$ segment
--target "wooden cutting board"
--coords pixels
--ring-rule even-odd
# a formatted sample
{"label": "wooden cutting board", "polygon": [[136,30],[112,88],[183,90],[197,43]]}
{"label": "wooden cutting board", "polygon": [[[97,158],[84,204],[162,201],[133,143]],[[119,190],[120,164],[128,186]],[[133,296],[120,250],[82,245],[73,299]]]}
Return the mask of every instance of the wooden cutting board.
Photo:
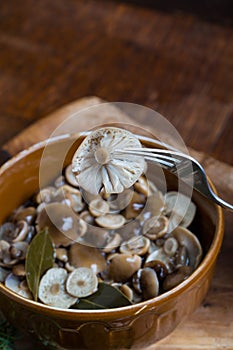
{"label": "wooden cutting board", "polygon": [[[232,237],[233,217],[232,213],[226,213],[226,226],[225,237],[220,255],[218,261],[215,274],[211,288],[203,304],[169,336],[163,340],[148,348],[148,350],[172,350],[193,349],[197,350],[204,349],[208,350],[217,349],[233,350],[233,266],[232,261],[233,241]],[[5,160],[8,156],[12,156],[31,145],[49,137],[60,124],[74,113],[85,108],[104,102],[96,97],[88,97],[74,102],[56,111],[29,127],[9,142],[5,144],[0,154],[0,159]],[[201,162],[222,197],[228,201],[233,202],[233,167],[214,159],[203,153],[190,149],[190,153]],[[75,132],[86,130],[97,124],[102,124],[110,122],[129,122],[133,123],[133,119],[109,104],[102,104],[101,113],[97,115],[87,108]],[[35,340],[28,336],[23,336],[16,342],[17,349],[28,350],[34,346],[39,350],[45,348]]]}

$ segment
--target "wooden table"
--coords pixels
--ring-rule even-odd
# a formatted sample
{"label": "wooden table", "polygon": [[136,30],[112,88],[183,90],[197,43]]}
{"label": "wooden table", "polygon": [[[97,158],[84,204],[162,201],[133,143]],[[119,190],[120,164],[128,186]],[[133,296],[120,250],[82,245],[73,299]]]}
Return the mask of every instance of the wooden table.
{"label": "wooden table", "polygon": [[[165,116],[177,129],[188,146],[229,164],[233,165],[232,140],[233,117],[232,92],[232,66],[233,48],[231,44],[232,30],[229,26],[211,23],[183,13],[165,13],[110,1],[60,0],[46,0],[40,1],[26,0],[19,6],[18,0],[12,0],[0,3],[0,147],[28,126],[64,104],[81,97],[89,95],[97,95],[108,101],[126,101],[140,104],[153,108]],[[233,222],[232,214],[227,214],[225,238],[211,289],[205,301],[198,310],[169,337],[155,345],[150,349],[233,349],[233,269],[232,258],[233,240],[231,239]],[[217,163],[204,155],[213,175],[216,169],[216,181],[225,198],[232,202],[232,169],[229,165]],[[32,339],[24,337],[17,344],[17,349],[43,348]],[[7,155],[1,153],[2,159]]]}

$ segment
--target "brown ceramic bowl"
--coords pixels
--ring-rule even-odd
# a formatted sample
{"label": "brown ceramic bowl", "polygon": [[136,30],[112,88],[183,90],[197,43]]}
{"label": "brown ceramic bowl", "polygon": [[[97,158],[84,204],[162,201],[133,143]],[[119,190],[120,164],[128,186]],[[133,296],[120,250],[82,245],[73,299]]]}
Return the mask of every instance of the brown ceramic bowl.
{"label": "brown ceramic bowl", "polygon": [[[223,235],[223,219],[222,210],[199,194],[194,192],[193,199],[198,209],[194,224],[194,230],[201,242],[204,252],[204,257],[200,265],[188,279],[170,291],[150,300],[135,305],[113,309],[89,311],[55,309],[42,304],[22,298],[9,290],[0,283],[0,308],[10,322],[21,328],[34,334],[41,339],[44,344],[62,349],[111,349],[136,348],[142,349],[169,334],[185,317],[193,312],[202,301],[208,291],[211,281],[217,256],[219,252]],[[4,221],[12,210],[27,200],[39,187],[39,171],[40,161],[45,144],[40,143],[21,153],[6,163],[0,170],[0,224]],[[54,139],[50,144],[49,156],[47,160],[48,168],[48,182],[52,175],[56,176],[56,158],[60,151],[67,147],[67,143],[74,142],[67,155],[64,166],[69,163],[76,148],[75,139],[68,137]],[[166,173],[166,178],[170,189],[176,189],[176,179]]]}

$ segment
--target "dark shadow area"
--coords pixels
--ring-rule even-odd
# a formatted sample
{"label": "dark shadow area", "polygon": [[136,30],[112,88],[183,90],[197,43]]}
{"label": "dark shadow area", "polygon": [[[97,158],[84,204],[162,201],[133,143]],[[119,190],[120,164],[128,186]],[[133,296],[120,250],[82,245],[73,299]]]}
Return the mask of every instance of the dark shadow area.
{"label": "dark shadow area", "polygon": [[232,0],[204,0],[200,1],[188,0],[168,0],[164,1],[160,0],[115,0],[113,1],[135,4],[142,7],[146,7],[155,9],[164,12],[170,13],[181,12],[185,12],[197,16],[202,19],[208,21],[215,22],[220,24],[229,25],[229,26],[233,24],[233,4]]}

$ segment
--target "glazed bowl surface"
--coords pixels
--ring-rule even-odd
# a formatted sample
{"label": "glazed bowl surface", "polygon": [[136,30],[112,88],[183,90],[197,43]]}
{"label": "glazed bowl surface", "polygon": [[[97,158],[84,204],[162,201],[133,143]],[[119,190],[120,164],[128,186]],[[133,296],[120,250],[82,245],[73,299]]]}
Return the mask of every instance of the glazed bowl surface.
{"label": "glazed bowl surface", "polygon": [[[170,334],[180,322],[194,311],[202,301],[209,289],[214,270],[216,259],[220,249],[223,236],[223,216],[221,208],[210,202],[198,193],[194,192],[192,200],[197,204],[197,214],[192,228],[202,244],[204,256],[199,266],[190,277],[173,289],[155,298],[130,306],[112,309],[100,310],[65,310],[53,308],[40,303],[25,299],[7,289],[4,285],[0,283],[0,309],[8,320],[16,326],[35,335],[48,347],[62,349],[114,349],[137,348],[142,349]],[[68,135],[52,139],[47,146],[45,142],[37,144],[19,154],[3,165],[0,171],[0,225],[13,210],[22,204],[38,190],[40,185],[39,176],[40,163],[45,146],[49,148],[48,157],[45,161],[48,168],[48,176],[43,179],[44,183],[49,183],[57,176],[56,161],[58,156],[64,149],[68,149],[64,163],[64,167],[70,163],[73,155],[82,139],[77,139],[77,135]],[[177,189],[177,180],[172,174],[165,173],[168,189]],[[147,142],[143,141],[146,146],[151,146]]]}

